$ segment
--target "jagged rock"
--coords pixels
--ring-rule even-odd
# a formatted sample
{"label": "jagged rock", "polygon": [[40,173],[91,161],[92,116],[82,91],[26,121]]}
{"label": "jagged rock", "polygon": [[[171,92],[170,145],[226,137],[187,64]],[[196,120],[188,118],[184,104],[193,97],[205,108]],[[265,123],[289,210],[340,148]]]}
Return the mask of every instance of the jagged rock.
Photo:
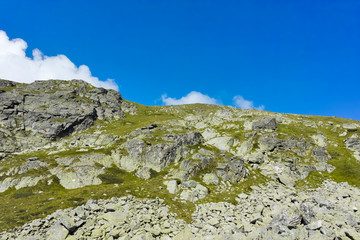
{"label": "jagged rock", "polygon": [[5,191],[9,188],[13,187],[14,186],[20,182],[20,179],[13,179],[12,177],[8,177],[4,179],[4,180],[0,182],[0,193]]}
{"label": "jagged rock", "polygon": [[7,173],[7,175],[23,174],[29,171],[30,170],[34,170],[38,169],[42,167],[48,167],[49,165],[48,163],[40,161],[36,157],[34,158],[30,158],[23,164],[21,166],[10,169]]}
{"label": "jagged rock", "polygon": [[344,141],[347,148],[354,151],[360,151],[360,138],[354,137],[350,137],[344,140]]}
{"label": "jagged rock", "polygon": [[355,135],[351,136],[351,137],[344,140],[346,147],[347,148],[353,151],[354,151],[353,155],[359,162],[360,160],[360,138]]}
{"label": "jagged rock", "polygon": [[73,234],[83,223],[83,221],[75,221],[75,219],[67,214],[63,212],[62,211],[60,215],[59,213],[59,222],[67,229],[70,234]]}
{"label": "jagged rock", "polygon": [[232,183],[236,183],[246,178],[249,174],[249,173],[245,166],[244,161],[235,157],[231,157],[227,163],[218,164],[217,169],[217,175],[223,179],[223,181],[229,181]]}
{"label": "jagged rock", "polygon": [[[15,87],[13,90],[0,93],[0,122],[8,129],[18,128],[20,130],[30,131],[43,137],[52,140],[58,139],[68,135],[75,131],[86,129],[92,125],[96,119],[110,119],[119,118],[124,116],[121,106],[122,100],[121,95],[116,91],[93,87],[89,84],[80,80],[64,81],[58,80],[36,81],[30,84],[19,84],[12,82],[0,80],[0,85],[11,85]],[[2,140],[0,145],[7,145]],[[20,122],[20,127],[15,124]]]}
{"label": "jagged rock", "polygon": [[191,132],[188,134],[181,134],[167,135],[167,137],[173,139],[174,143],[170,143],[166,144],[164,143],[160,143],[150,147],[146,148],[143,158],[145,161],[143,165],[149,167],[158,172],[163,169],[171,163],[180,159],[184,153],[185,149],[184,148],[189,145],[194,145],[202,143],[203,139],[200,133],[196,132]]}
{"label": "jagged rock", "polygon": [[145,144],[143,140],[139,139],[134,139],[129,142],[124,144],[125,149],[130,153],[126,156],[124,156],[120,159],[121,167],[124,169],[128,171],[133,171],[138,168],[139,164],[140,165],[143,154],[143,152],[145,149]]}
{"label": "jagged rock", "polygon": [[122,168],[128,171],[134,171],[141,165],[145,167],[148,167],[158,172],[163,169],[171,163],[175,161],[179,161],[185,153],[186,146],[199,144],[203,142],[203,139],[200,133],[196,132],[190,132],[187,134],[168,134],[161,137],[169,142],[167,143],[160,143],[146,147],[145,142],[140,139],[134,139],[129,142],[121,146],[127,150],[129,154],[120,158],[121,168]]}
{"label": "jagged rock", "polygon": [[300,205],[300,209],[302,213],[302,220],[304,223],[306,225],[313,221],[314,217],[315,219],[315,214],[312,207],[305,203],[301,203]]}
{"label": "jagged rock", "polygon": [[259,138],[258,142],[259,144],[259,149],[263,151],[273,151],[276,149],[284,151],[285,150],[289,150],[294,151],[297,149],[304,149],[304,150],[308,149],[312,145],[302,139],[297,140],[292,137],[286,140],[279,140],[276,136],[276,135],[272,133],[270,134],[266,134]]}
{"label": "jagged rock", "polygon": [[[5,153],[11,153],[19,150],[20,149],[20,145],[19,144],[10,132],[6,131],[6,129],[1,129],[0,127],[0,152]],[[0,121],[1,123],[1,118]]]}
{"label": "jagged rock", "polygon": [[312,151],[312,153],[315,159],[321,162],[325,162],[331,159],[331,157],[330,157],[325,149],[321,147],[315,147]]}
{"label": "jagged rock", "polygon": [[34,186],[40,181],[46,178],[43,176],[36,176],[34,177],[25,177],[21,178],[19,182],[16,184],[15,189],[19,190],[18,189],[26,187],[30,187]]}
{"label": "jagged rock", "polygon": [[40,181],[46,178],[43,176],[30,177],[26,176],[28,177],[17,178],[9,177],[6,178],[2,181],[0,181],[0,193],[5,191],[10,188],[13,187],[17,190],[21,188],[34,186]]}
{"label": "jagged rock", "polygon": [[276,130],[277,128],[277,123],[275,118],[270,117],[266,117],[258,121],[254,121],[251,128],[254,130]]}

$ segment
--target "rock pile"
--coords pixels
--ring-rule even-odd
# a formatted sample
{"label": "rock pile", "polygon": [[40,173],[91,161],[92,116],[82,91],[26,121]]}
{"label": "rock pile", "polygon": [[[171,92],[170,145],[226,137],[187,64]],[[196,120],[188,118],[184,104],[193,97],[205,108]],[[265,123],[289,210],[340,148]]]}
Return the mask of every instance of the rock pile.
{"label": "rock pile", "polygon": [[321,187],[304,191],[295,191],[271,182],[266,186],[252,187],[253,191],[249,194],[241,193],[237,198],[238,204],[235,205],[225,202],[199,204],[192,215],[193,221],[189,224],[177,218],[160,199],[147,199],[139,200],[131,196],[106,200],[89,200],[86,204],[73,209],[59,210],[43,219],[37,219],[21,227],[5,233],[0,234],[0,240],[15,239],[144,239],[261,239],[360,239],[360,217],[358,213],[360,206],[360,190],[350,186],[346,183],[337,183],[326,180]]}
{"label": "rock pile", "polygon": [[166,206],[161,199],[147,199],[139,200],[131,196],[128,197],[114,198],[107,200],[89,200],[86,204],[73,209],[59,210],[43,219],[37,219],[21,227],[7,233],[0,234],[0,239],[46,239],[50,240],[71,239],[151,239],[155,237],[159,239],[170,239],[180,233],[185,226],[185,221],[176,219],[174,214],[169,211],[169,207]]}

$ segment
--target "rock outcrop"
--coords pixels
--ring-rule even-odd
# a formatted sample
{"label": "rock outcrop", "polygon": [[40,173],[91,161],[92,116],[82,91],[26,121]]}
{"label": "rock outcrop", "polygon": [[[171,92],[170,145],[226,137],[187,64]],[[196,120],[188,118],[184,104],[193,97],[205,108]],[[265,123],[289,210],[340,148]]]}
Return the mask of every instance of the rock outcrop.
{"label": "rock outcrop", "polygon": [[[100,88],[95,88],[89,84],[80,80],[64,81],[57,80],[37,81],[30,84],[22,84],[4,80],[0,80],[0,89],[5,87],[8,89],[0,92],[0,135],[5,136],[1,138],[0,147],[0,152],[13,152],[21,146],[14,139],[18,135],[12,133],[22,132],[29,132],[33,135],[52,140],[56,140],[69,135],[75,131],[84,130],[93,125],[96,119],[117,119],[125,116],[121,107],[122,100],[121,96],[117,91]],[[8,131],[12,132],[10,135]]]}

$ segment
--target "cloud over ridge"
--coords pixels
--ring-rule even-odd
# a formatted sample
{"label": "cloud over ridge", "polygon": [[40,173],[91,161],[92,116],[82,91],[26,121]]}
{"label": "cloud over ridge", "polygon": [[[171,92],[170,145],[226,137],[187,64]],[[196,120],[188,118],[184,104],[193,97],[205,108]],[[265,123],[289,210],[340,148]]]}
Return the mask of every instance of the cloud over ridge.
{"label": "cloud over ridge", "polygon": [[30,83],[36,80],[40,80],[57,79],[64,80],[81,79],[97,87],[101,87],[105,88],[118,90],[118,86],[113,79],[107,79],[106,81],[102,81],[92,75],[88,66],[84,65],[76,66],[69,58],[64,55],[60,54],[56,56],[46,56],[38,49],[34,49],[32,52],[32,58],[26,56],[27,43],[22,38],[10,39],[4,31],[0,30],[0,78],[25,83]]}
{"label": "cloud over ridge", "polygon": [[162,95],[162,100],[165,105],[172,105],[191,104],[195,103],[212,104],[221,104],[220,101],[217,100],[206,95],[196,91],[193,91],[191,92],[185,96],[184,96],[179,99],[169,97],[165,94]]}
{"label": "cloud over ridge", "polygon": [[[169,97],[165,94],[162,95],[161,98],[164,105],[177,105],[188,104],[199,103],[208,104],[223,105],[221,101],[221,100],[216,99],[209,96],[196,91],[192,91],[185,96],[184,96],[178,99]],[[261,105],[257,107],[255,107],[253,101],[251,101],[244,99],[241,95],[237,95],[233,97],[233,106],[243,109],[251,109],[264,110],[264,105]]]}
{"label": "cloud over ridge", "polygon": [[243,98],[242,96],[238,95],[233,97],[233,102],[234,106],[235,106],[242,109],[253,109],[264,110],[264,105],[261,105],[257,107],[255,107],[253,101],[250,101]]}

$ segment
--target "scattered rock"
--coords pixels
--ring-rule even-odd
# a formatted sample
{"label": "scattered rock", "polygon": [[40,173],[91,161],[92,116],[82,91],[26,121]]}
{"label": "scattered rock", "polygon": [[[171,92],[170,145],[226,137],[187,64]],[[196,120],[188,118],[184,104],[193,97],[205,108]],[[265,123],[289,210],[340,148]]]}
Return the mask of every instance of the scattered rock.
{"label": "scattered rock", "polygon": [[252,130],[276,130],[277,128],[277,123],[275,118],[269,117],[265,117],[258,121],[254,121],[252,124]]}
{"label": "scattered rock", "polygon": [[218,185],[219,183],[219,179],[215,173],[207,173],[209,174],[205,174],[203,177],[203,182],[208,185],[212,184],[214,185]]}

